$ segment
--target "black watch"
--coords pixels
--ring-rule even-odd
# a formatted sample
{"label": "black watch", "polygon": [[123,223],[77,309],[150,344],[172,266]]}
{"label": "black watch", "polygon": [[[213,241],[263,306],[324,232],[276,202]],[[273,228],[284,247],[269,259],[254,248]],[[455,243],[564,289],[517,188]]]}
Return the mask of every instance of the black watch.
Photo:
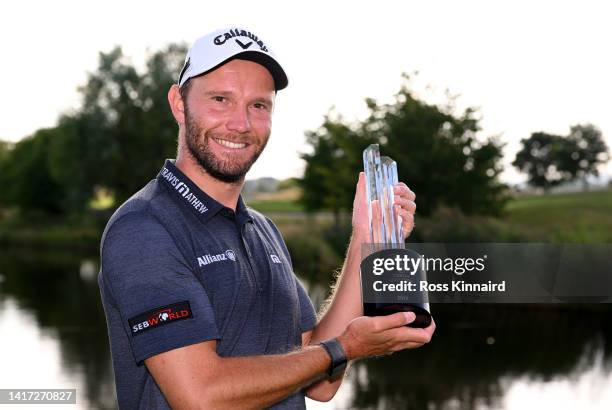
{"label": "black watch", "polygon": [[341,344],[337,338],[332,339],[320,342],[320,345],[324,347],[331,359],[331,363],[330,367],[328,371],[328,375],[333,378],[344,371],[347,365],[347,361],[346,354]]}

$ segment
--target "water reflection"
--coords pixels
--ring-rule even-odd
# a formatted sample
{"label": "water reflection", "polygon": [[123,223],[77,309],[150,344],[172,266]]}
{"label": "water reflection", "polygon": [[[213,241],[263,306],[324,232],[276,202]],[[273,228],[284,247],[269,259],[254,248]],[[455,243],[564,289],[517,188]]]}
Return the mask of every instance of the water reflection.
{"label": "water reflection", "polygon": [[[577,408],[612,408],[612,308],[608,305],[527,306],[523,305],[437,305],[432,307],[438,328],[432,343],[418,350],[401,352],[389,357],[357,362],[337,398],[330,403],[308,405],[313,409],[349,408],[354,409],[451,409],[550,408],[573,402]],[[96,256],[55,251],[37,252],[30,250],[0,249],[0,317],[1,345],[10,357],[4,360],[0,379],[1,387],[77,387],[82,408],[114,408],[114,396],[112,374],[105,322],[96,281],[98,265]],[[323,302],[329,281],[314,274],[303,279],[316,306]],[[13,380],[28,380],[28,385],[12,385]]]}
{"label": "water reflection", "polygon": [[[27,371],[46,376],[48,382],[35,385],[13,386],[23,388],[43,388],[55,383],[58,376],[66,381],[63,388],[77,388],[86,402],[81,404],[83,408],[114,408],[114,390],[105,322],[96,281],[84,280],[80,274],[82,255],[60,251],[43,252],[5,248],[0,251],[0,273],[5,277],[0,286],[0,300],[5,321],[11,321],[2,325],[11,332],[3,335],[3,344],[18,340],[14,333],[18,328],[23,333],[27,328],[30,333],[19,337],[32,348],[20,350],[24,365],[32,366]],[[23,371],[21,364],[3,371],[3,383],[8,383],[10,373]],[[57,354],[60,369],[54,369],[53,359]],[[12,311],[17,312],[18,317],[5,316]],[[54,342],[59,352],[54,352],[50,342]]]}
{"label": "water reflection", "polygon": [[[545,383],[553,380],[573,378],[598,364],[610,372],[610,313],[607,306],[560,307],[537,306],[444,305],[434,307],[438,330],[432,343],[418,350],[401,352],[390,357],[359,363],[367,369],[367,378],[356,378],[352,408],[445,409],[505,408],[504,403],[510,384],[519,379]],[[544,400],[541,405],[549,408]]]}
{"label": "water reflection", "polygon": [[[438,328],[431,343],[418,350],[403,351],[388,357],[363,361],[356,364],[351,373],[350,402],[316,408],[387,409],[455,409],[550,408],[551,396],[558,397],[558,387],[553,384],[561,382],[566,390],[561,397],[567,397],[561,404],[576,403],[579,408],[595,408],[593,403],[601,402],[601,408],[612,408],[612,305],[489,305],[481,304],[463,305],[441,304],[432,307]],[[320,301],[327,285],[313,276],[304,281]],[[585,385],[595,387],[593,396],[584,396]],[[527,406],[517,404],[527,402]]]}

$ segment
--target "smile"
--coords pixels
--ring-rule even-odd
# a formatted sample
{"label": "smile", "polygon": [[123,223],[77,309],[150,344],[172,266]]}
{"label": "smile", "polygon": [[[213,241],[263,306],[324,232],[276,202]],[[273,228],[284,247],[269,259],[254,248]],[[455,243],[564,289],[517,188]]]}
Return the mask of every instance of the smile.
{"label": "smile", "polygon": [[241,149],[246,147],[248,145],[245,143],[237,143],[221,139],[215,138],[213,138],[215,142],[219,143],[218,144],[228,148],[237,149]]}

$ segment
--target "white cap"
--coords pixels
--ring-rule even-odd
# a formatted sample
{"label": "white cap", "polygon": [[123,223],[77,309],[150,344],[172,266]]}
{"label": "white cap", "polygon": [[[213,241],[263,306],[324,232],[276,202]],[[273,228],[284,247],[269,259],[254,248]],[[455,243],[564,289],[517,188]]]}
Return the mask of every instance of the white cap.
{"label": "white cap", "polygon": [[181,88],[189,79],[210,72],[233,59],[242,59],[252,61],[262,65],[269,70],[274,80],[277,91],[286,87],[288,83],[286,74],[274,55],[263,40],[249,30],[238,28],[217,30],[196,40],[187,53],[184,66],[179,76],[178,84]]}

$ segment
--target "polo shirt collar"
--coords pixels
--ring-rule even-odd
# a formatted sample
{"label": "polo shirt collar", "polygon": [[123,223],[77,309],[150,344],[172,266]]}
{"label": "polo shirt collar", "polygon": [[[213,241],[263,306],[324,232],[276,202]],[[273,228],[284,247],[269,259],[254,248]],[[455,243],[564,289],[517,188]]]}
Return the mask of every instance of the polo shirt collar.
{"label": "polo shirt collar", "polygon": [[[173,159],[167,159],[157,176],[157,180],[162,184],[167,187],[170,193],[180,204],[189,209],[204,223],[224,209],[232,211],[208,195],[203,191],[190,179],[181,171],[177,168]],[[236,216],[241,223],[252,219],[244,202],[240,194],[238,200],[236,210]]]}
{"label": "polo shirt collar", "polygon": [[236,216],[238,221],[240,225],[242,225],[246,222],[252,222],[253,218],[247,208],[246,205],[243,200],[242,195],[240,195],[238,199],[237,205],[236,208]]}

